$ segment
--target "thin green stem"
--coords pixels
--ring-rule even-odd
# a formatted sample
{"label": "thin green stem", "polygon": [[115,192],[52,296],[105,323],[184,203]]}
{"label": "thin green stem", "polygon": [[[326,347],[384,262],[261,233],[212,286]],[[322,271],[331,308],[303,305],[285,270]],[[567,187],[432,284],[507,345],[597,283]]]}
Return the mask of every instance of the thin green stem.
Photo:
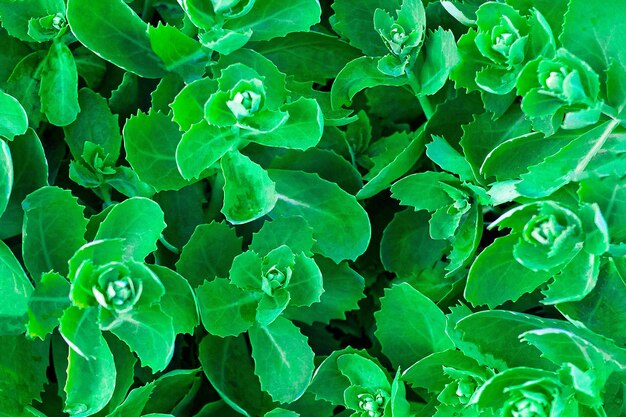
{"label": "thin green stem", "polygon": [[180,252],[178,248],[177,248],[172,244],[168,242],[165,238],[163,234],[160,235],[159,240],[163,246],[171,252],[177,255],[181,253]]}
{"label": "thin green stem", "polygon": [[430,119],[434,113],[434,109],[432,104],[428,98],[427,96],[422,95],[418,95],[417,97],[426,118],[426,119]]}

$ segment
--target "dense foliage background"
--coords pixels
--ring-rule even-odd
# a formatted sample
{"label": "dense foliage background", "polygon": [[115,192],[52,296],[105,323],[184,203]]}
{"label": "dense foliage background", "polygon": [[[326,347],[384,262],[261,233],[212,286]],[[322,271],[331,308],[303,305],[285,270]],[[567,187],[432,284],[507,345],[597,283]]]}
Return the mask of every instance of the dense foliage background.
{"label": "dense foliage background", "polygon": [[621,0],[463,0],[0,0],[0,416],[221,417],[243,415],[251,417],[427,417],[626,417],[626,48],[626,4]]}

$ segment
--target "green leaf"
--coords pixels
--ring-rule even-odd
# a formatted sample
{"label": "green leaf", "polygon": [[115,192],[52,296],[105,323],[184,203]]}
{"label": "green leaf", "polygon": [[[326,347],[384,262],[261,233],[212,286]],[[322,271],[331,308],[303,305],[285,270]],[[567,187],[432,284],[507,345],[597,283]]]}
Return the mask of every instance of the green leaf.
{"label": "green leaf", "polygon": [[415,388],[423,388],[433,393],[439,393],[452,381],[451,377],[444,373],[443,367],[447,366],[451,366],[456,369],[478,371],[482,369],[475,360],[467,356],[458,350],[447,350],[434,353],[420,360],[407,369],[402,375],[402,379]]}
{"label": "green leaf", "polygon": [[[341,37],[346,39],[351,45],[359,49],[369,56],[383,56],[387,51],[379,35],[374,28],[374,14],[376,9],[381,7],[381,3],[376,0],[357,1],[353,0],[337,0],[332,3],[332,8],[335,13],[331,20],[332,27]],[[397,10],[400,5],[400,0],[394,0],[385,4],[387,11]]]}
{"label": "green leaf", "polygon": [[600,265],[600,260],[597,256],[590,254],[583,250],[578,253],[558,274],[554,276],[554,280],[549,285],[548,289],[542,292],[546,297],[543,301],[544,304],[555,304],[570,301],[577,301],[582,299],[588,295],[593,289],[597,282]]}
{"label": "green leaf", "polygon": [[365,388],[376,389],[381,389],[388,391],[390,388],[388,377],[385,372],[381,369],[380,365],[358,353],[352,353],[339,356],[336,361],[339,371],[350,380],[351,385]]}
{"label": "green leaf", "polygon": [[13,177],[11,193],[6,209],[0,217],[0,238],[4,239],[18,235],[22,232],[23,216],[22,202],[28,194],[48,184],[48,166],[42,145],[34,130],[30,129],[25,134],[8,143],[13,171]]}
{"label": "green leaf", "polygon": [[98,311],[95,307],[85,310],[70,306],[65,312],[61,320],[60,332],[63,337],[70,347],[68,360],[67,377],[64,390],[67,394],[64,411],[74,416],[87,417],[103,409],[109,401],[113,393],[116,375],[114,360],[111,352],[98,326]]}
{"label": "green leaf", "polygon": [[519,341],[519,336],[526,331],[544,328],[562,328],[568,324],[561,320],[553,320],[540,318],[536,316],[503,310],[492,310],[473,313],[462,319],[456,324],[456,329],[462,332],[463,341],[477,345],[481,354],[490,356],[493,363],[488,365],[492,367],[496,365],[501,370],[506,367],[525,366],[552,370],[556,367],[550,361],[540,356],[539,352],[533,347]]}
{"label": "green leaf", "polygon": [[290,294],[284,287],[274,290],[272,297],[264,293],[259,302],[256,315],[257,326],[266,326],[270,324],[280,316],[290,302]]}
{"label": "green leaf", "polygon": [[191,81],[201,78],[204,73],[208,58],[200,43],[188,36],[176,27],[162,24],[160,23],[156,27],[148,26],[147,30],[151,47],[154,52],[162,61],[166,70],[180,74],[183,79]]}
{"label": "green leaf", "polygon": [[312,147],[316,146],[322,136],[323,124],[323,116],[319,104],[313,99],[303,97],[291,103],[284,105],[281,110],[288,112],[289,116],[286,122],[273,131],[254,136],[253,141],[262,145],[276,147],[305,150]]}
{"label": "green leaf", "polygon": [[154,373],[166,368],[172,357],[174,350],[175,335],[172,318],[165,314],[158,305],[154,306],[135,308],[125,315],[117,317],[111,323],[103,323],[104,329],[109,330],[128,345],[138,356],[142,365],[150,367]]}
{"label": "green leaf", "polygon": [[40,282],[33,292],[28,301],[28,320],[27,330],[30,337],[38,337],[42,340],[53,331],[55,327],[59,324],[59,320],[64,310],[71,305],[69,296],[70,288],[70,283],[62,276],[54,272],[49,273],[44,273]]}
{"label": "green leaf", "polygon": [[264,216],[272,210],[277,201],[277,196],[275,188],[275,182],[269,177],[267,172],[259,165],[237,151],[231,151],[222,156],[221,165],[225,181],[224,190],[224,201],[222,212],[231,224],[240,224],[249,222]]}
{"label": "green leaf", "polygon": [[108,416],[111,412],[123,402],[130,388],[134,382],[135,373],[134,371],[137,360],[126,344],[111,334],[105,333],[105,338],[114,357],[116,373],[115,388],[111,399],[106,407],[100,413]]}
{"label": "green leaf", "polygon": [[209,333],[221,337],[236,336],[248,330],[254,322],[259,296],[241,289],[221,277],[205,283],[196,289],[202,323]]}
{"label": "green leaf", "polygon": [[176,161],[180,172],[184,178],[189,180],[201,178],[204,173],[227,153],[236,148],[239,142],[238,137],[229,129],[221,128],[210,125],[204,121],[200,121],[199,123],[192,125],[190,129],[183,134],[181,140],[176,149]]}
{"label": "green leaf", "polygon": [[[141,180],[146,182],[152,186],[158,191],[169,190],[178,190],[189,184],[179,173],[175,156],[176,148],[181,139],[182,134],[175,123],[167,116],[162,113],[152,111],[147,114],[141,112],[127,120],[123,130],[124,144],[126,152],[126,158]],[[154,138],[160,138],[156,142]]]}
{"label": "green leaf", "polygon": [[603,3],[603,7],[599,8],[583,0],[571,0],[563,24],[563,32],[559,38],[564,47],[591,65],[598,74],[602,74],[609,66],[611,59],[615,59],[623,65],[626,61],[626,53],[620,40],[626,36],[626,31],[621,24],[621,14],[623,10],[623,4],[618,0],[609,0]]}
{"label": "green leaf", "polygon": [[18,100],[12,96],[0,90],[0,106],[3,110],[0,116],[0,135],[10,140],[13,140],[15,136],[25,134],[28,127],[28,122],[27,113]]}
{"label": "green leaf", "polygon": [[[262,286],[261,282],[264,271],[263,270],[263,260],[259,255],[252,251],[246,251],[234,259],[230,272],[230,278],[232,283],[242,289],[248,290],[261,291]],[[280,253],[284,253],[284,251],[280,251]],[[286,249],[284,247],[280,249]]]}
{"label": "green leaf", "polygon": [[64,127],[65,140],[69,147],[71,153],[75,160],[82,160],[85,143],[89,141],[102,147],[106,155],[114,162],[119,158],[122,139],[118,123],[118,116],[112,114],[105,98],[89,89],[85,88],[78,91],[78,103],[80,107],[80,112],[74,122]]}
{"label": "green leaf", "polygon": [[444,30],[440,27],[426,38],[422,51],[425,56],[423,65],[419,70],[420,95],[430,95],[434,94],[442,88],[448,79],[450,71],[459,61],[455,38],[453,32]]}
{"label": "green leaf", "polygon": [[[395,155],[391,157],[389,162],[384,161],[382,165],[375,165],[365,177],[368,181],[356,195],[359,200],[371,197],[386,189],[395,181],[407,173],[417,162],[425,150],[424,130],[421,129],[408,135],[409,142],[408,145]],[[402,136],[408,136],[403,132],[399,132],[387,138],[391,141],[401,140]]]}
{"label": "green leaf", "polygon": [[482,252],[478,256],[470,269],[465,290],[465,298],[474,305],[486,305],[493,308],[507,301],[516,301],[524,294],[532,291],[545,282],[553,275],[552,271],[533,271],[521,265],[513,256],[513,248],[519,239],[519,235],[511,235],[498,238]]}
{"label": "green leaf", "polygon": [[78,40],[97,55],[128,71],[146,78],[158,78],[164,75],[163,65],[159,57],[152,51],[147,31],[148,27],[123,0],[115,0],[93,4],[85,0],[69,0],[67,8],[67,18],[72,31]]}
{"label": "green leaf", "polygon": [[155,383],[153,382],[132,390],[125,399],[123,403],[116,407],[114,411],[106,416],[108,417],[138,417],[142,415],[143,410],[148,402],[155,388]]}
{"label": "green leaf", "polygon": [[417,210],[423,210],[434,211],[453,203],[452,197],[445,191],[443,184],[453,183],[455,186],[458,181],[456,177],[444,172],[424,172],[406,176],[391,187],[392,197],[396,199],[400,200],[400,204],[413,207]]}
{"label": "green leaf", "polygon": [[[266,409],[271,408],[271,401],[267,394],[263,393],[258,379],[253,372],[253,365],[246,339],[242,336],[236,338],[232,337],[223,338],[207,335],[203,339],[199,347],[199,358],[203,370],[207,378],[225,402],[236,411],[248,417],[262,414]],[[209,415],[215,417],[222,416],[222,413]]]}
{"label": "green leaf", "polygon": [[249,330],[250,342],[252,346],[252,355],[255,365],[255,373],[259,378],[263,390],[269,393],[273,400],[283,403],[294,401],[302,395],[310,383],[314,367],[314,354],[307,343],[307,339],[293,323],[286,319],[279,317],[269,325],[264,327],[256,325]]}
{"label": "green leaf", "polygon": [[[67,263],[77,249],[86,242],[84,236],[86,229],[87,221],[82,213],[84,209],[70,191],[56,187],[46,186],[28,195],[22,204],[25,213],[23,231],[24,238],[22,252],[26,267],[35,281],[39,281],[40,275],[45,272],[54,271],[64,275],[69,271]],[[52,206],[55,210],[49,210]]]}
{"label": "green leaf", "polygon": [[291,410],[286,410],[281,408],[277,408],[265,414],[264,417],[298,417],[301,415]]}
{"label": "green leaf", "polygon": [[41,394],[44,390],[44,385],[47,381],[46,370],[49,364],[50,350],[50,341],[31,340],[22,335],[17,336],[0,336],[0,397],[3,401],[2,410],[6,416],[25,416],[24,407],[29,405],[35,400],[41,401]]}
{"label": "green leaf", "polygon": [[317,241],[313,250],[337,262],[347,259],[354,260],[365,251],[370,241],[371,227],[366,213],[353,196],[349,195],[335,184],[321,179],[318,175],[296,171],[270,170],[270,178],[275,181],[278,200],[275,207],[270,214],[271,218],[275,219],[288,216],[302,216],[314,231],[313,237]]}
{"label": "green leaf", "polygon": [[182,131],[187,131],[195,124],[204,120],[204,112],[205,104],[211,94],[217,90],[217,85],[216,81],[208,78],[202,78],[191,83],[184,87],[178,94],[175,99],[170,105],[173,112],[173,119],[180,127]]}
{"label": "green leaf", "polygon": [[[351,382],[342,372],[339,368],[339,359],[345,356],[354,356],[358,355],[364,358],[368,361],[367,366],[371,369],[373,365],[383,369],[378,360],[372,357],[364,350],[357,350],[351,347],[333,351],[328,357],[327,356],[318,367],[315,373],[309,389],[315,396],[319,400],[323,400],[334,405],[340,405],[344,403],[344,391],[350,387]],[[358,378],[358,370],[354,375]]]}
{"label": "green leaf", "polygon": [[242,252],[242,239],[236,236],[234,229],[224,223],[211,222],[213,223],[198,225],[187,244],[183,247],[180,258],[176,264],[177,271],[187,279],[194,288],[200,286],[206,279],[211,280],[216,277],[227,278],[234,258]]}
{"label": "green leaf", "polygon": [[0,2],[0,18],[3,22],[3,26],[10,35],[27,42],[33,42],[33,38],[29,36],[28,31],[30,19],[34,17],[42,17],[64,12],[64,4],[62,0],[37,0],[21,2],[15,2],[8,0],[4,0]]}
{"label": "green leaf", "polygon": [[[328,79],[334,78],[345,65],[350,61],[357,58],[361,55],[359,51],[335,37],[319,32],[296,32],[273,40],[256,43],[249,45],[255,50],[274,62],[280,71],[293,76],[297,81],[312,81],[323,83]],[[292,59],[295,55],[299,59]]]}
{"label": "green leaf", "polygon": [[395,273],[399,280],[409,282],[421,292],[434,299],[439,299],[449,292],[454,281],[450,280],[442,280],[441,276],[445,273],[444,264],[441,260],[450,249],[449,243],[444,240],[435,240],[431,238],[429,231],[428,214],[422,211],[416,212],[410,208],[397,213],[385,229],[381,240],[380,255],[385,270]]}
{"label": "green leaf", "polygon": [[615,109],[618,117],[624,119],[625,116],[624,111],[626,108],[626,78],[623,71],[621,71],[619,63],[615,61],[612,61],[607,70],[607,103]]}
{"label": "green leaf", "polygon": [[[429,299],[407,283],[401,283],[393,286],[385,291],[385,295],[381,300],[381,309],[374,314],[377,327],[375,334],[382,346],[382,351],[391,361],[395,367],[407,368],[416,361],[432,353],[452,348],[453,344],[445,332],[446,322],[443,312]],[[412,320],[398,320],[398,317],[412,317]]]}
{"label": "green leaf", "polygon": [[1,141],[0,146],[0,218],[5,211],[9,203],[13,186],[14,174],[14,168],[9,145],[6,141]]}
{"label": "green leaf", "polygon": [[618,123],[617,121],[606,122],[587,130],[559,133],[571,137],[571,142],[553,155],[546,158],[539,164],[529,167],[528,172],[521,176],[522,181],[516,184],[516,188],[521,195],[535,198],[547,196],[572,181],[578,180],[583,174],[587,166],[600,151],[611,135]]}
{"label": "green leaf", "polygon": [[156,265],[150,265],[150,269],[155,273],[165,288],[165,293],[160,301],[160,306],[164,313],[172,318],[175,334],[183,333],[194,334],[194,328],[199,324],[199,315],[197,303],[195,295],[188,281],[180,275],[168,268]]}
{"label": "green leaf", "polygon": [[288,246],[295,253],[301,252],[308,256],[312,255],[311,249],[315,243],[313,236],[314,231],[308,224],[304,218],[299,216],[285,217],[270,221],[265,222],[259,232],[254,234],[249,250],[253,251],[262,256],[265,256],[274,249],[284,245]]}
{"label": "green leaf", "polygon": [[333,108],[337,109],[352,102],[353,97],[359,92],[367,88],[382,86],[401,86],[408,83],[406,77],[394,77],[381,73],[378,68],[378,59],[367,57],[360,57],[348,63],[337,76],[332,86],[331,93],[331,103]]}
{"label": "green leaf", "polygon": [[480,169],[480,173],[487,178],[494,176],[499,181],[519,178],[524,174],[528,172],[528,167],[536,165],[542,162],[545,158],[558,152],[570,142],[570,138],[566,136],[558,134],[552,136],[547,140],[542,132],[533,132],[506,140],[493,148],[486,157]]}
{"label": "green leaf", "polygon": [[164,212],[167,226],[164,232],[164,236],[165,240],[178,249],[183,247],[189,240],[197,226],[206,221],[206,214],[203,205],[205,201],[205,185],[200,182],[194,184],[177,191],[167,191],[161,192],[154,196],[154,200],[159,204]]}
{"label": "green leaf", "polygon": [[358,301],[365,297],[364,290],[365,283],[364,278],[351,268],[344,262],[338,265],[328,259],[321,257],[316,257],[315,261],[319,268],[322,274],[324,291],[321,295],[320,302],[311,305],[307,307],[289,308],[285,313],[288,318],[310,324],[315,322],[328,323],[334,319],[345,319],[345,312],[358,309]]}
{"label": "green leaf", "polygon": [[108,213],[100,225],[94,239],[113,239],[120,238],[124,239],[124,256],[138,261],[142,261],[157,248],[156,243],[166,226],[163,212],[158,204],[148,198],[134,197],[115,205]]}
{"label": "green leaf", "polygon": [[478,247],[483,234],[483,229],[482,206],[474,204],[452,238],[452,249],[450,253],[447,257],[450,262],[446,267],[447,272],[446,277],[452,276],[462,268],[464,268],[471,259]]}
{"label": "green leaf", "polygon": [[[292,32],[308,32],[312,25],[319,23],[321,14],[321,10],[319,2],[315,0],[295,0],[286,5],[277,6],[272,0],[256,0],[252,9],[245,15],[239,18],[228,21],[223,27],[233,30],[244,31],[250,29],[252,30],[251,41],[259,41],[282,37]],[[280,25],[275,23],[280,21]]]}
{"label": "green leaf", "polygon": [[77,88],[78,88],[78,75],[76,65],[72,54],[68,46],[61,42],[53,42],[47,56],[43,62],[41,72],[41,81],[39,93],[41,98],[41,110],[47,117],[50,123],[57,126],[67,126],[75,120],[80,111]]}
{"label": "green leaf", "polygon": [[626,340],[626,323],[624,319],[626,315],[626,309],[622,300],[626,293],[626,265],[622,259],[610,259],[601,269],[595,287],[591,293],[581,300],[559,304],[557,307],[568,319],[582,322],[590,329],[614,340],[622,346]]}
{"label": "green leaf", "polygon": [[309,306],[315,303],[320,302],[320,298],[324,291],[323,284],[322,274],[318,266],[314,260],[302,254],[296,254],[292,275],[287,288],[291,296],[291,305],[296,306]]}
{"label": "green leaf", "polygon": [[39,74],[42,63],[46,56],[46,51],[38,51],[29,54],[25,57],[16,65],[7,81],[6,86],[7,92],[17,99],[25,111],[28,116],[29,126],[36,128],[44,118],[41,112],[41,100],[39,95],[41,79]]}
{"label": "green leaf", "polygon": [[426,153],[429,158],[444,170],[458,175],[461,180],[470,181],[474,178],[471,166],[465,158],[442,137],[433,135],[433,141],[426,145]]}
{"label": "green leaf", "polygon": [[25,329],[26,315],[28,308],[28,301],[33,290],[33,286],[23,270],[20,264],[7,245],[2,242],[0,245],[0,291],[2,292],[4,301],[0,306],[0,335],[11,335],[23,333]]}
{"label": "green leaf", "polygon": [[[531,125],[522,111],[518,107],[514,106],[494,122],[492,113],[487,112],[474,116],[472,121],[462,127],[463,135],[460,142],[465,158],[470,164],[476,178],[481,179],[481,167],[492,150],[499,144],[508,139],[527,134],[531,131]],[[508,163],[512,165],[517,161],[513,160]]]}

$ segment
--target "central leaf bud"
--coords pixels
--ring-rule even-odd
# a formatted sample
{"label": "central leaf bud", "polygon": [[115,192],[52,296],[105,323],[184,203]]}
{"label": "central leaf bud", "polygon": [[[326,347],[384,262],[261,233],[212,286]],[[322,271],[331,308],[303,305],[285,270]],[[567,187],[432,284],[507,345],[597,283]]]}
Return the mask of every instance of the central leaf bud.
{"label": "central leaf bud", "polygon": [[134,281],[130,275],[128,270],[120,264],[106,266],[104,270],[100,272],[98,279],[98,285],[93,287],[92,291],[97,301],[102,307],[119,312],[124,312],[130,310],[137,303],[142,291],[142,286],[141,281]]}
{"label": "central leaf bud", "polygon": [[287,285],[291,275],[292,271],[290,267],[287,267],[283,270],[279,269],[275,264],[274,266],[270,267],[263,277],[262,284],[262,290],[269,295],[273,295],[274,291],[279,288],[283,287]]}
{"label": "central leaf bud", "polygon": [[549,414],[549,402],[545,395],[540,393],[528,393],[515,401],[514,401],[510,407],[510,413],[511,417],[547,417]]}
{"label": "central leaf bud", "polygon": [[523,237],[527,242],[535,244],[537,243],[543,246],[552,245],[558,236],[562,233],[566,226],[561,225],[554,214],[549,215],[538,215],[533,217],[525,226],[523,232]]}
{"label": "central leaf bud", "polygon": [[263,105],[264,101],[263,85],[261,80],[252,80],[240,83],[231,94],[230,101],[229,99],[226,103],[228,107],[236,118],[239,120],[253,116]]}
{"label": "central leaf bud", "polygon": [[379,417],[383,416],[385,407],[387,402],[389,398],[389,394],[379,389],[375,394],[366,393],[360,394],[357,397],[359,401],[359,406],[366,416],[371,417]]}

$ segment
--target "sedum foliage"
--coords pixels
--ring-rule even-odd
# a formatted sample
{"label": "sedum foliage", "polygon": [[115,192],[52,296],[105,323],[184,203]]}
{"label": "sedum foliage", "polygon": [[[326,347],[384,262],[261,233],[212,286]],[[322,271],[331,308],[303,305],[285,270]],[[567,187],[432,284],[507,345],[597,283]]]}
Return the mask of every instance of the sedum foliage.
{"label": "sedum foliage", "polygon": [[626,62],[623,0],[329,0],[0,0],[0,415],[11,417],[483,417],[626,417]]}

